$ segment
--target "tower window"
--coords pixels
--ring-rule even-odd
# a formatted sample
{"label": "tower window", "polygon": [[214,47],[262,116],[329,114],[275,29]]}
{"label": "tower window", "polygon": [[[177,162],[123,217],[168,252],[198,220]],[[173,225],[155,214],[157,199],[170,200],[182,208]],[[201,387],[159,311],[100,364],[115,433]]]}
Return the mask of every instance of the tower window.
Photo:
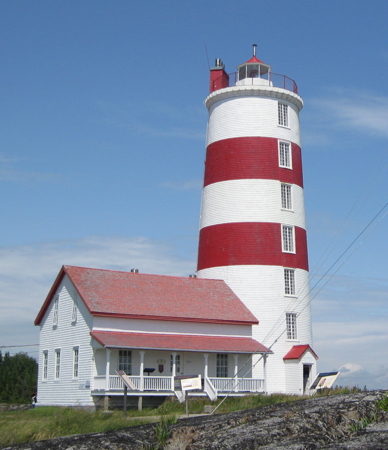
{"label": "tower window", "polygon": [[291,253],[295,253],[295,245],[294,230],[294,226],[282,225],[282,247],[283,252]]}
{"label": "tower window", "polygon": [[295,295],[295,270],[291,269],[284,269],[285,292],[285,295]]}
{"label": "tower window", "polygon": [[281,187],[281,199],[282,209],[291,210],[292,210],[292,185],[288,184],[283,184],[282,182]]}
{"label": "tower window", "polygon": [[127,350],[119,350],[119,360],[118,369],[123,371],[128,375],[132,374],[131,373],[131,351]]}
{"label": "tower window", "polygon": [[219,353],[217,356],[216,376],[226,378],[228,375],[228,354]]}
{"label": "tower window", "polygon": [[290,143],[289,142],[279,141],[279,166],[282,167],[292,169],[292,159]]}
{"label": "tower window", "polygon": [[278,102],[278,124],[281,126],[287,127],[289,126],[288,113],[288,105],[284,104],[285,103]]}
{"label": "tower window", "polygon": [[296,313],[286,313],[286,319],[287,335],[287,339],[297,339],[297,335],[296,320],[297,316]]}

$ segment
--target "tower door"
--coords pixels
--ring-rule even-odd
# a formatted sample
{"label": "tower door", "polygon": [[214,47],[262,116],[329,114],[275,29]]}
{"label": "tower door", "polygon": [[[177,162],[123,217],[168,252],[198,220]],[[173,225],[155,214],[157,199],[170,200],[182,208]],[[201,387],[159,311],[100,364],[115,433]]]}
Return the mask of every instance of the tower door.
{"label": "tower door", "polygon": [[310,364],[303,364],[303,394],[305,394],[308,389],[310,383],[309,382],[312,365]]}

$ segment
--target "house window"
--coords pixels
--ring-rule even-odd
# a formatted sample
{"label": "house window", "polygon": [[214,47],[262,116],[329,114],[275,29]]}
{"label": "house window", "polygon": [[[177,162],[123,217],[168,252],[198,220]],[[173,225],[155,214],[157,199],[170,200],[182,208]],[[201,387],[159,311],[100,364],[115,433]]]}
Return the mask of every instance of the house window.
{"label": "house window", "polygon": [[292,162],[291,147],[289,142],[279,141],[279,165],[280,167],[292,169]]}
{"label": "house window", "polygon": [[278,124],[281,126],[287,127],[289,126],[288,115],[288,105],[284,104],[285,103],[278,102]]}
{"label": "house window", "polygon": [[[181,362],[180,355],[176,355],[175,358],[175,363],[176,373],[180,372],[181,371],[180,364],[181,366]],[[173,356],[171,353],[170,358],[170,371],[172,374],[173,370]]]}
{"label": "house window", "polygon": [[48,376],[48,351],[44,351],[43,354],[43,372],[42,376],[43,380],[47,380]]}
{"label": "house window", "polygon": [[71,318],[72,323],[76,323],[77,319],[77,293],[75,290],[73,293],[73,301],[72,316],[72,320]]}
{"label": "house window", "polygon": [[59,349],[55,350],[55,379],[59,379],[60,377],[60,367],[61,351],[62,350]]}
{"label": "house window", "polygon": [[132,374],[131,373],[131,351],[127,350],[119,350],[119,360],[118,369],[123,371],[128,375]]}
{"label": "house window", "polygon": [[291,210],[292,210],[292,198],[291,194],[292,190],[292,185],[282,183],[281,186],[281,199],[282,209]]}
{"label": "house window", "polygon": [[78,347],[74,347],[73,350],[73,378],[78,378],[79,359],[79,349]]}
{"label": "house window", "polygon": [[286,319],[287,335],[287,339],[297,339],[297,335],[296,320],[297,316],[296,313],[286,313]]}
{"label": "house window", "polygon": [[217,354],[217,358],[216,375],[218,377],[227,377],[228,375],[228,354]]}
{"label": "house window", "polygon": [[291,269],[284,269],[285,292],[285,295],[295,295],[295,270]]}
{"label": "house window", "polygon": [[53,312],[53,326],[59,325],[58,324],[58,313],[59,301],[59,297],[57,294],[54,299]]}
{"label": "house window", "polygon": [[282,225],[282,242],[283,252],[292,253],[296,252],[295,251],[294,234],[294,226]]}

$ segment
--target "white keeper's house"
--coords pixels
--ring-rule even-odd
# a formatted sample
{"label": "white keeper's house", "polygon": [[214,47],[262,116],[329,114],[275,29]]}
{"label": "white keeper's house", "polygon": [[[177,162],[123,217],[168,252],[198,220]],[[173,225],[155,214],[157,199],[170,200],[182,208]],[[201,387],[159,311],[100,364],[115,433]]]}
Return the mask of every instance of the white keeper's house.
{"label": "white keeper's house", "polygon": [[100,404],[109,397],[112,403],[118,397],[123,398],[123,385],[115,371],[122,370],[129,376],[136,389],[130,390],[127,395],[138,398],[175,396],[174,376],[201,375],[203,382],[203,389],[190,395],[207,395],[212,399],[231,391],[235,395],[257,392],[265,392],[265,378],[252,378],[250,360],[252,355],[264,355],[261,363],[264,367],[270,351],[252,338],[252,325],[257,324],[257,319],[222,280],[208,280],[191,277],[177,277],[142,274],[137,272],[123,272],[67,266],[63,265],[35,321],[40,327],[40,352],[38,390],[39,405],[95,406]]}
{"label": "white keeper's house", "polygon": [[103,400],[123,397],[123,385],[115,370],[122,370],[129,375],[133,388],[128,394],[141,400],[149,396],[179,395],[173,382],[176,376],[202,375],[202,388],[192,395],[207,395],[212,399],[230,392],[233,396],[256,392],[306,394],[316,375],[317,356],[313,350],[309,289],[308,259],[299,114],[304,105],[295,81],[283,75],[273,73],[270,66],[257,58],[254,45],[253,57],[237,67],[237,72],[228,75],[220,59],[210,71],[210,92],[205,101],[209,114],[196,277],[172,277],[63,266],[35,321],[41,327],[40,340],[38,399],[40,404],[79,405],[92,406]]}

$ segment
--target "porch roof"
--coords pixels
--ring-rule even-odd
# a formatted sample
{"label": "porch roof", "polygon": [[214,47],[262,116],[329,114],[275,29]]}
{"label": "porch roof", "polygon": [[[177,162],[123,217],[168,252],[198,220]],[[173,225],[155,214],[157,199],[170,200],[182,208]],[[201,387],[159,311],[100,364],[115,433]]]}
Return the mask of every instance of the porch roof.
{"label": "porch roof", "polygon": [[283,357],[283,360],[286,360],[299,359],[303,356],[305,352],[309,350],[311,352],[315,359],[319,359],[315,352],[313,350],[310,346],[311,345],[305,344],[307,345],[297,345],[293,346],[289,352]]}
{"label": "porch roof", "polygon": [[254,339],[246,337],[211,336],[164,334],[122,332],[92,331],[90,334],[96,341],[105,347],[110,348],[127,348],[149,350],[187,351],[196,352],[238,353],[271,353],[273,352]]}

